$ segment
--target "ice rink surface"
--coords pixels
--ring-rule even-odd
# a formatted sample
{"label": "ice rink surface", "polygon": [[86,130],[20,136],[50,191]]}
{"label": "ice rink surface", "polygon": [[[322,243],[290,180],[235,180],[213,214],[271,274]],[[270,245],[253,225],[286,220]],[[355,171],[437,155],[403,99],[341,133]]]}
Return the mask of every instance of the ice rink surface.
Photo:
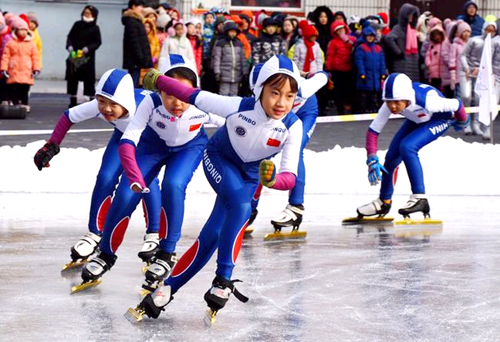
{"label": "ice rink surface", "polygon": [[[236,287],[251,299],[245,305],[232,296],[226,307],[221,310],[213,327],[207,328],[203,321],[206,306],[203,296],[212,283],[215,267],[215,258],[179,292],[157,320],[146,319],[136,324],[129,323],[123,316],[128,307],[138,305],[140,285],[143,279],[138,252],[142,244],[144,222],[140,210],[135,213],[113,269],[104,276],[102,285],[82,293],[69,295],[70,286],[81,278],[79,271],[66,277],[60,274],[61,266],[69,260],[69,248],[85,233],[90,194],[38,194],[0,193],[0,207],[2,215],[0,222],[0,300],[2,311],[0,318],[0,340],[7,341],[487,341],[498,340],[500,335],[500,240],[498,196],[429,196],[432,218],[445,220],[443,227],[381,228],[340,225],[342,218],[354,215],[356,207],[373,199],[371,195],[307,195],[304,221],[301,228],[309,233],[304,241],[263,242],[264,234],[273,231],[268,221],[283,209],[287,200],[286,195],[275,192],[263,195],[252,237],[244,240],[233,278],[243,280]],[[188,194],[183,235],[178,246],[179,255],[190,247],[210,212],[215,197],[210,194]],[[407,196],[395,196],[392,214],[407,201]]]}

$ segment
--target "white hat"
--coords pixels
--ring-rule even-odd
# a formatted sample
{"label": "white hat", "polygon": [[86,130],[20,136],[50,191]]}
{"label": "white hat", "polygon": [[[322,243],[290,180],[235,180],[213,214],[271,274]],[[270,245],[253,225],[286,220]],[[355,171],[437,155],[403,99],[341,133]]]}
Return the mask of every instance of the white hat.
{"label": "white hat", "polygon": [[384,84],[382,97],[383,101],[387,101],[408,100],[411,104],[415,104],[415,92],[413,88],[413,84],[410,78],[406,74],[400,73],[393,73],[386,79]]}
{"label": "white hat", "polygon": [[186,68],[192,71],[196,77],[196,86],[199,86],[199,79],[196,68],[190,60],[185,59],[182,55],[174,54],[168,54],[166,58],[162,59],[162,63],[160,63],[160,71],[163,75],[167,72],[172,69],[181,67]]}
{"label": "white hat", "polygon": [[[294,62],[283,55],[275,55],[265,62],[262,66],[258,72],[258,75],[254,84],[254,93],[256,100],[259,100],[262,90],[263,84],[267,79],[276,74],[279,73],[285,74],[290,76],[296,80],[298,85],[300,81],[300,73],[298,68]],[[249,78],[253,78],[252,76]]]}
{"label": "white hat", "polygon": [[121,105],[128,111],[129,115],[134,115],[136,108],[134,85],[131,75],[127,73],[127,71],[119,69],[113,69],[106,71],[100,79],[96,88],[96,95],[101,95]]}

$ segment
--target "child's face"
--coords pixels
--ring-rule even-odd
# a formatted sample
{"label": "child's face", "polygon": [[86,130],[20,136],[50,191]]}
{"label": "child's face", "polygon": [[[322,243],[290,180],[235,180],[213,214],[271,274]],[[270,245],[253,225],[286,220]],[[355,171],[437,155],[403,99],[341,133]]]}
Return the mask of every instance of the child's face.
{"label": "child's face", "polygon": [[93,16],[91,10],[88,8],[87,7],[84,11],[83,16],[87,18],[93,18]]}
{"label": "child's face", "polygon": [[146,33],[147,34],[149,34],[151,32],[152,28],[150,23],[148,22],[147,21],[144,25]]}
{"label": "child's face", "polygon": [[176,36],[181,37],[184,32],[183,24],[178,24],[175,26],[175,30]]}
{"label": "child's face", "polygon": [[195,28],[196,34],[200,35],[201,37],[202,31],[202,24],[200,23],[198,23]]}
{"label": "child's face", "polygon": [[285,116],[291,111],[296,95],[296,93],[292,91],[288,78],[281,88],[276,85],[271,86],[269,85],[265,85],[262,92],[261,99],[261,103],[263,108],[268,115],[270,117],[274,119],[279,120]]}
{"label": "child's face", "polygon": [[16,36],[18,36],[20,38],[26,38],[27,36],[28,31],[25,29],[17,29],[16,32]]}
{"label": "child's face", "polygon": [[99,112],[101,113],[108,122],[116,121],[128,113],[124,107],[117,103],[101,95],[96,96],[97,99]]}
{"label": "child's face", "polygon": [[187,34],[191,35],[195,35],[196,33],[196,27],[192,24],[188,24],[187,27]]}
{"label": "child's face", "polygon": [[337,15],[334,17],[334,21],[341,21],[345,23],[344,17],[341,15]]}
{"label": "child's face", "polygon": [[156,19],[157,19],[156,15],[152,13],[151,13],[147,15],[146,18],[147,19],[152,19],[156,24]]}
{"label": "child's face", "polygon": [[172,20],[177,20],[179,19],[178,14],[176,11],[171,11],[169,14]]}
{"label": "child's face", "polygon": [[328,21],[328,17],[326,13],[325,12],[321,12],[319,18],[319,23],[322,25],[327,25]]}
{"label": "child's face", "polygon": [[277,29],[278,28],[274,25],[270,25],[265,28],[265,29],[268,34],[271,35],[275,33],[276,33]]}
{"label": "child's face", "polygon": [[471,32],[467,30],[463,32],[460,37],[461,37],[461,39],[465,42],[467,42],[471,35]]}
{"label": "child's face", "polygon": [[431,41],[437,44],[438,44],[442,42],[444,37],[443,36],[440,32],[433,32],[431,36]]}
{"label": "child's face", "polygon": [[373,35],[367,35],[366,38],[365,38],[368,43],[371,43],[375,41],[375,36]]}
{"label": "child's face", "polygon": [[495,26],[491,25],[489,25],[485,28],[485,32],[491,36],[495,36],[496,32],[496,30]]}
{"label": "child's face", "polygon": [[241,30],[247,30],[249,27],[249,22],[248,24],[247,20],[242,19],[240,24]]}
{"label": "child's face", "polygon": [[346,31],[344,27],[340,28],[335,31],[335,33],[337,36],[345,35],[346,33]]}
{"label": "child's face", "polygon": [[315,42],[317,38],[317,36],[313,35],[314,36],[310,36],[306,39],[310,42]]}
{"label": "child's face", "polygon": [[285,20],[283,23],[283,31],[286,33],[290,33],[292,32],[294,28],[290,20]]}
{"label": "child's face", "polygon": [[[185,111],[189,108],[190,104],[182,101],[171,95],[167,95],[166,93],[162,91],[161,94],[163,105],[167,111],[175,116],[180,118]],[[175,76],[174,78],[186,85],[193,87],[190,81],[186,79]]]}
{"label": "child's face", "polygon": [[236,37],[237,33],[237,31],[235,30],[229,30],[228,32],[227,30],[227,35],[231,38],[232,38]]}
{"label": "child's face", "polygon": [[205,17],[205,23],[208,25],[212,25],[214,23],[215,19],[213,15],[211,14],[207,14]]}
{"label": "child's face", "polygon": [[392,114],[398,114],[402,112],[408,107],[409,103],[409,101],[405,100],[394,100],[390,101],[385,101],[388,107]]}
{"label": "child's face", "polygon": [[33,31],[37,28],[37,26],[36,22],[32,21],[30,21],[29,24],[30,30]]}

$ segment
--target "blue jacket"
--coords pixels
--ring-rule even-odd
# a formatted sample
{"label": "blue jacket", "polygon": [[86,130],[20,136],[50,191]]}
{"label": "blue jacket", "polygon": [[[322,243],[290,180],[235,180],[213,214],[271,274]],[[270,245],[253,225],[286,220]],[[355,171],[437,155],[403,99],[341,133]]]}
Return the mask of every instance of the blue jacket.
{"label": "blue jacket", "polygon": [[[360,38],[362,43],[356,47],[354,54],[354,62],[357,69],[357,89],[367,91],[381,91],[381,84],[382,76],[387,73],[384,52],[381,46],[375,42],[371,43],[367,43],[364,39],[365,35],[365,31],[374,29],[366,27],[363,31],[363,38]],[[366,75],[365,80],[361,79],[361,75]]]}
{"label": "blue jacket", "polygon": [[483,32],[483,29],[484,19],[477,14],[473,17],[468,16],[467,13],[467,8],[471,5],[472,5],[476,6],[476,10],[477,10],[477,6],[475,2],[473,1],[468,1],[464,4],[463,8],[464,14],[462,15],[457,16],[457,20],[461,19],[468,23],[471,27],[472,33],[471,31],[471,36],[481,36]]}

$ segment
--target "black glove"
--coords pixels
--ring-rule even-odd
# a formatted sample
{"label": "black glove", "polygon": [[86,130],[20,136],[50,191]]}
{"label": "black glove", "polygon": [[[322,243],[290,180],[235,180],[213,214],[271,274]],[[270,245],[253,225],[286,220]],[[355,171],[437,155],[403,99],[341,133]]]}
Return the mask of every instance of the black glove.
{"label": "black glove", "polygon": [[42,147],[42,148],[38,150],[34,157],[34,162],[38,169],[41,171],[43,167],[49,167],[49,161],[56,155],[60,152],[60,147],[56,144],[50,140]]}

